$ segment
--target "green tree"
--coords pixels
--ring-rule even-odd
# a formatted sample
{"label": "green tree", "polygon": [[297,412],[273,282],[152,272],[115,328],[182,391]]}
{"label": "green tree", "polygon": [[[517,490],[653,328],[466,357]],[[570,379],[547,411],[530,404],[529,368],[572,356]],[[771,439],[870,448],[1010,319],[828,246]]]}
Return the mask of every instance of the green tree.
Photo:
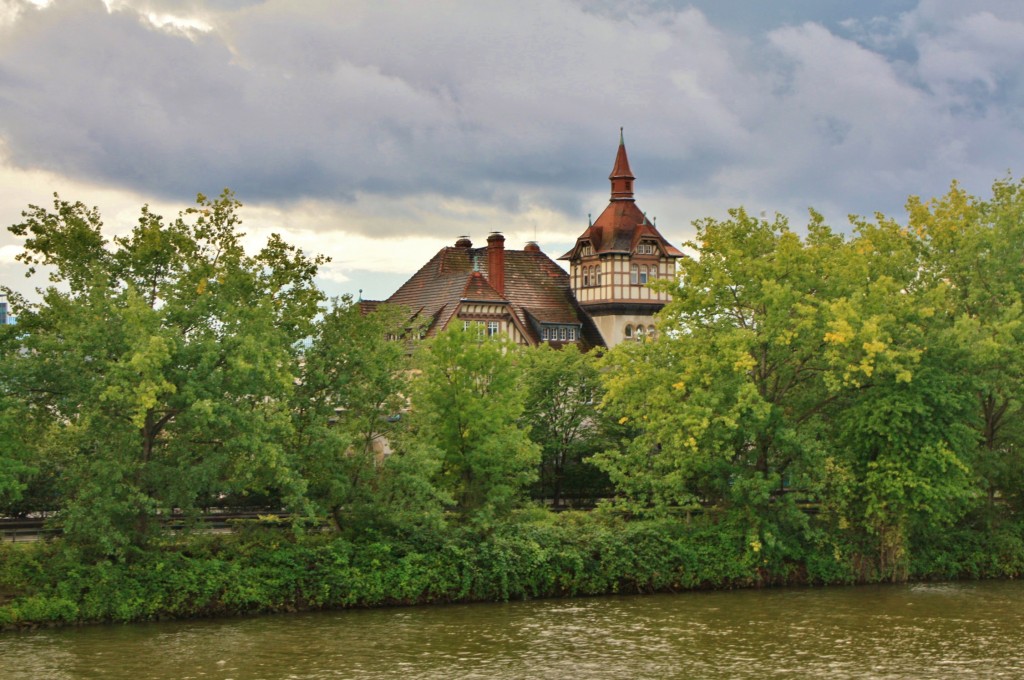
{"label": "green tree", "polygon": [[946,311],[949,288],[944,282],[924,275],[923,246],[915,233],[880,215],[875,224],[859,221],[845,261],[845,278],[851,282],[844,296],[832,300],[826,351],[831,370],[823,375],[830,391],[837,397],[830,429],[830,447],[837,455],[831,462],[853,480],[847,496],[826,498],[830,508],[869,535],[875,541],[880,575],[899,581],[906,577],[910,534],[915,530],[935,536],[963,515],[971,492],[969,457],[974,445],[969,405],[971,398],[966,370],[968,351],[949,334],[950,320]]}
{"label": "green tree", "polygon": [[439,463],[428,448],[416,446],[405,433],[411,362],[405,339],[418,336],[418,329],[408,328],[408,313],[400,307],[381,306],[366,314],[347,297],[335,301],[316,323],[311,343],[303,353],[301,379],[294,393],[295,448],[311,498],[320,513],[331,517],[337,528],[356,531],[371,527],[396,527],[440,521],[444,498],[432,485]]}
{"label": "green tree", "polygon": [[658,511],[675,506],[711,505],[744,515],[751,526],[751,543],[755,548],[781,540],[771,522],[801,523],[803,517],[792,507],[799,494],[782,494],[785,488],[804,491],[813,485],[823,456],[821,414],[832,398],[820,377],[827,364],[822,354],[827,313],[825,305],[837,283],[831,273],[842,251],[842,241],[813,214],[805,242],[792,232],[782,216],[771,222],[734,209],[728,221],[699,221],[696,240],[687,244],[697,255],[680,259],[680,278],[667,287],[673,298],[660,314],[658,339],[616,347],[608,356],[606,409],[637,430],[626,450],[606,452],[597,459],[623,492],[625,502],[637,510]]}
{"label": "green tree", "polygon": [[438,450],[442,463],[438,486],[453,497],[459,511],[466,515],[485,520],[505,513],[521,499],[527,486],[536,479],[541,452],[517,422],[524,409],[524,393],[518,380],[517,349],[506,337],[486,337],[480,324],[467,329],[451,328],[424,343],[417,356],[417,366],[422,372],[415,380],[412,393],[412,434],[420,443]]}
{"label": "green tree", "polygon": [[953,321],[953,342],[968,350],[964,372],[971,377],[966,389],[975,395],[979,447],[970,462],[988,502],[990,516],[997,510],[996,499],[1009,500],[1016,509],[1024,508],[1024,417],[1024,273],[1024,258],[1020,249],[1024,241],[1024,187],[1008,179],[995,182],[991,199],[981,200],[966,193],[956,182],[945,196],[925,202],[914,196],[908,201],[909,226],[924,243],[924,274],[948,289],[947,310]]}
{"label": "green tree", "polygon": [[597,356],[591,353],[583,353],[573,344],[558,350],[544,344],[521,352],[522,381],[525,392],[525,409],[519,421],[542,451],[537,496],[551,500],[554,506],[561,506],[567,496],[586,503],[606,494],[608,487],[607,477],[585,459],[612,444],[612,427],[598,407],[603,397]]}
{"label": "green tree", "polygon": [[41,302],[21,307],[17,342],[4,346],[5,397],[17,400],[42,436],[35,447],[41,457],[58,462],[62,494],[60,520],[68,540],[102,554],[123,555],[128,546],[144,544],[154,529],[153,515],[178,509],[192,511],[224,494],[279,490],[298,503],[304,490],[283,449],[292,427],[288,410],[298,341],[307,335],[321,297],[312,282],[321,258],[309,259],[274,234],[257,254],[249,256],[242,249],[238,203],[228,191],[213,201],[200,195],[197,204],[169,223],[144,207],[136,227],[129,234],[106,241],[98,211],[55,198],[52,210],[32,205],[9,231],[24,238],[24,251],[17,257],[29,267],[46,266],[52,285],[41,292]]}
{"label": "green tree", "polygon": [[857,220],[851,241],[832,233],[814,212],[804,240],[790,231],[784,219],[758,220],[737,209],[729,221],[700,221],[692,258],[682,258],[680,279],[668,288],[673,298],[661,313],[659,338],[643,344],[617,347],[608,356],[606,407],[637,430],[628,448],[598,456],[630,508],[655,512],[702,503],[722,510],[748,525],[751,550],[766,559],[796,555],[799,542],[815,533],[795,501],[819,501],[832,530],[856,534],[876,554],[879,572],[896,579],[905,575],[909,535],[914,531],[934,531],[962,517],[969,494],[970,417],[964,407],[966,351],[949,332],[948,287],[941,278],[925,276],[924,248],[913,232],[881,216],[873,223]]}

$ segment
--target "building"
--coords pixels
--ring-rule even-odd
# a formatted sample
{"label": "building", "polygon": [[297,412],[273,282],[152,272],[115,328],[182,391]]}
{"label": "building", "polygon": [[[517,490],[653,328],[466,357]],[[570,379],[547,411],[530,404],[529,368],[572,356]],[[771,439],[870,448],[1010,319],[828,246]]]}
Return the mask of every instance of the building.
{"label": "building", "polygon": [[625,146],[620,129],[620,142],[613,169],[610,175],[611,193],[609,205],[578,239],[574,247],[558,259],[569,261],[572,291],[582,308],[593,319],[608,347],[626,340],[640,340],[654,332],[654,315],[669,299],[669,294],[652,290],[647,284],[657,279],[673,279],[676,271],[675,260],[683,255],[659,233],[655,226],[637,206],[634,197],[634,176],[630,168]]}
{"label": "building", "polygon": [[10,314],[10,310],[9,308],[6,294],[0,293],[0,326],[7,325],[12,325],[16,322],[14,316]]}
{"label": "building", "polygon": [[554,345],[577,342],[583,350],[604,344],[596,327],[573,296],[567,273],[531,242],[522,250],[505,250],[503,235],[493,232],[488,238],[486,247],[474,247],[469,238],[463,236],[452,246],[443,248],[388,299],[386,303],[401,305],[410,311],[413,323],[422,323],[428,337],[454,324],[470,325],[477,322],[488,335],[508,334],[516,343],[530,345],[548,342]]}
{"label": "building", "polygon": [[[460,237],[453,246],[444,247],[385,302],[404,306],[429,337],[453,324],[480,324],[486,334],[506,333],[517,343],[531,345],[547,342],[556,346],[574,342],[585,350],[597,346],[611,347],[625,340],[640,340],[654,332],[654,314],[663,307],[669,295],[653,291],[646,284],[658,278],[672,278],[681,252],[665,240],[635,204],[633,189],[634,180],[620,130],[620,143],[611,176],[611,203],[560,259],[569,262],[569,274],[531,241],[523,250],[504,249],[505,239],[499,232],[488,235],[486,247],[475,248],[468,237]],[[363,309],[372,309],[377,302],[366,302]]]}

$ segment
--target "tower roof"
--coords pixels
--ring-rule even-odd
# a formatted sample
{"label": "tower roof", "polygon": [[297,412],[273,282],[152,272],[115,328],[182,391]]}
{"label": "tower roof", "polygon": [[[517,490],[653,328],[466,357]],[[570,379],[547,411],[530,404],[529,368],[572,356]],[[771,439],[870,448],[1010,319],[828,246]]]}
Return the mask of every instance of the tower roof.
{"label": "tower roof", "polygon": [[630,168],[624,141],[623,130],[620,126],[620,141],[612,171],[609,176],[611,183],[611,201],[634,201],[633,182],[635,178]]}
{"label": "tower roof", "polygon": [[627,154],[624,142],[623,128],[620,127],[620,141],[613,169],[609,176],[609,179],[621,178],[636,179],[630,168]]}
{"label": "tower roof", "polygon": [[632,183],[635,178],[630,169],[622,132],[620,127],[620,141],[613,170],[610,176],[612,190],[609,204],[597,219],[593,221],[578,239],[576,245],[558,259],[571,260],[576,257],[582,245],[586,243],[592,246],[594,254],[613,253],[632,253],[642,237],[655,241],[664,255],[670,257],[681,257],[682,253],[672,245],[660,234],[655,226],[635,204]]}

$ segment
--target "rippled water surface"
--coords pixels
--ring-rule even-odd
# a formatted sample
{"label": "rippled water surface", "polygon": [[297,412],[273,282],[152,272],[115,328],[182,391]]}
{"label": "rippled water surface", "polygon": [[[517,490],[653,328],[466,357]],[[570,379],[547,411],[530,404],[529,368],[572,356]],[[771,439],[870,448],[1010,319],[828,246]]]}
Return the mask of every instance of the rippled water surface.
{"label": "rippled water surface", "polygon": [[227,620],[91,627],[0,635],[0,677],[6,680],[84,678],[232,678],[236,680],[292,678],[771,678],[897,678],[1024,677],[1024,582],[745,591],[349,611]]}

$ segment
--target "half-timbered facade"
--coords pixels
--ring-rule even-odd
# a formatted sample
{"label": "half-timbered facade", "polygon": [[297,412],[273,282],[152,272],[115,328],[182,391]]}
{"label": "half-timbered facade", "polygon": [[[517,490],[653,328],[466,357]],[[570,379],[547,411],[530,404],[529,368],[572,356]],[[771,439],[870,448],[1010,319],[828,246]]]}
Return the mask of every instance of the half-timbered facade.
{"label": "half-timbered facade", "polygon": [[[663,307],[669,295],[650,289],[648,282],[675,277],[675,261],[683,254],[664,239],[635,203],[633,189],[634,179],[620,132],[620,143],[611,176],[611,203],[560,259],[569,261],[568,273],[531,242],[522,250],[506,250],[501,233],[491,233],[484,248],[474,248],[468,237],[462,237],[452,246],[443,248],[385,302],[405,306],[428,337],[454,324],[479,324],[482,333],[508,335],[517,343],[529,345],[574,343],[585,349],[596,346],[610,347],[627,340],[640,340],[655,333],[654,314]],[[368,309],[377,303],[365,303]]]}
{"label": "half-timbered facade", "polygon": [[634,195],[635,178],[630,168],[622,134],[614,166],[609,178],[611,182],[611,195],[609,204],[597,219],[589,224],[572,249],[558,259],[568,260],[573,294],[598,328],[607,346],[613,346],[623,341],[641,339],[655,332],[654,315],[669,299],[669,294],[652,290],[647,284],[657,279],[670,279],[675,277],[675,261],[683,255],[659,233],[655,226],[636,205]]}

